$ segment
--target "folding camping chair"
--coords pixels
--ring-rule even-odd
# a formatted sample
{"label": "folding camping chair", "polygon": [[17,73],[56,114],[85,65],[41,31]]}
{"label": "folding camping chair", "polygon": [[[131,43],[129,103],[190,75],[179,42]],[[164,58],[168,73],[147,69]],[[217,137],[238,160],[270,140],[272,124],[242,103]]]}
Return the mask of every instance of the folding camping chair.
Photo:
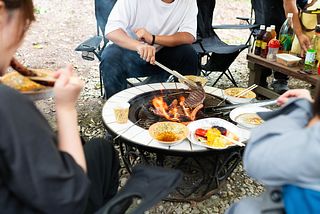
{"label": "folding camping chair", "polygon": [[[229,68],[233,62],[240,53],[242,51],[250,46],[250,41],[252,34],[252,29],[257,28],[259,25],[251,25],[247,24],[243,25],[228,25],[212,26],[213,11],[214,11],[216,0],[197,0],[198,10],[198,26],[197,30],[198,36],[197,40],[193,46],[197,52],[199,57],[199,66],[203,75],[207,77],[213,72],[218,72],[222,73],[218,77],[213,84],[213,87],[220,79],[224,75],[236,86],[238,86]],[[219,37],[215,32],[214,29],[250,29],[251,33],[247,40],[244,44],[236,45],[230,45],[222,41]],[[202,59],[204,56],[208,58],[206,64],[202,65]]]}
{"label": "folding camping chair", "polygon": [[[80,44],[74,51],[78,51],[82,52],[82,58],[86,60],[93,61],[95,56],[97,57],[100,62],[103,51],[109,41],[105,36],[105,27],[110,13],[117,0],[96,0],[94,1],[95,5],[95,13],[97,28],[97,34]],[[103,89],[103,85],[102,72],[100,68],[99,69],[100,86],[101,92],[101,96],[104,96]],[[134,86],[134,84],[129,81],[127,81],[128,85],[130,86]],[[139,78],[135,78],[139,83],[140,83],[144,82]]]}

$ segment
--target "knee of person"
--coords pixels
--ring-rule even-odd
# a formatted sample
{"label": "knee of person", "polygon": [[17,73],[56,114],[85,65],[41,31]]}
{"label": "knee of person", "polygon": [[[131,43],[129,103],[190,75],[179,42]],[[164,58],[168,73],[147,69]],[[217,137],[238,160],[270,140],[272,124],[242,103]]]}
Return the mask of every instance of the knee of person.
{"label": "knee of person", "polygon": [[112,44],[108,46],[103,50],[101,57],[100,69],[101,69],[104,74],[106,71],[113,70],[112,68],[116,66],[116,67],[120,67],[118,66],[121,65],[122,58],[123,52],[122,54],[122,50],[120,47],[113,44]]}
{"label": "knee of person", "polygon": [[197,60],[197,53],[193,47],[191,46],[193,45],[186,44],[185,45],[181,45],[182,52],[187,56],[190,58]]}

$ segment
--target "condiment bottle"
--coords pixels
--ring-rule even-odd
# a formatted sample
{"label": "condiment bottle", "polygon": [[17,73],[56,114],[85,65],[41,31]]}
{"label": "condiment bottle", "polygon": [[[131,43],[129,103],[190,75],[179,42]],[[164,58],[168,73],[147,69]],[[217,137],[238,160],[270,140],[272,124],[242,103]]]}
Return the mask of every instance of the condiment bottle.
{"label": "condiment bottle", "polygon": [[262,38],[265,33],[265,25],[260,25],[260,29],[256,37],[255,45],[254,54],[256,55],[260,55],[261,53],[261,48]]}
{"label": "condiment bottle", "polygon": [[268,51],[268,44],[269,42],[272,38],[271,32],[271,28],[269,27],[268,26],[266,32],[263,36],[261,46],[261,52],[260,56],[264,58],[266,58]]}
{"label": "condiment bottle", "polygon": [[268,53],[266,59],[272,61],[276,61],[276,55],[278,52],[280,45],[280,44],[279,40],[278,40],[274,38],[275,39],[271,39],[268,44]]}
{"label": "condiment bottle", "polygon": [[271,29],[272,39],[276,39],[277,35],[276,30],[276,26],[275,25],[271,25],[270,27]]}

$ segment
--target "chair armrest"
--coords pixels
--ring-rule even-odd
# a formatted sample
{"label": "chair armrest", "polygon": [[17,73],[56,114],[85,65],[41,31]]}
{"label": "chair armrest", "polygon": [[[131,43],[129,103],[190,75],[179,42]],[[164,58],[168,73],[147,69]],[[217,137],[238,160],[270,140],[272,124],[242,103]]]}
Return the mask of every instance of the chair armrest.
{"label": "chair armrest", "polygon": [[251,20],[255,20],[253,18],[245,17],[236,17],[236,19],[237,19],[249,22]]}
{"label": "chair armrest", "polygon": [[243,25],[215,25],[211,27],[214,29],[254,29],[259,27],[259,25],[258,24],[254,24],[250,25],[245,24]]}
{"label": "chair armrest", "polygon": [[79,45],[75,50],[76,51],[83,51],[92,52],[99,48],[101,42],[103,38],[102,36],[94,36],[90,38]]}

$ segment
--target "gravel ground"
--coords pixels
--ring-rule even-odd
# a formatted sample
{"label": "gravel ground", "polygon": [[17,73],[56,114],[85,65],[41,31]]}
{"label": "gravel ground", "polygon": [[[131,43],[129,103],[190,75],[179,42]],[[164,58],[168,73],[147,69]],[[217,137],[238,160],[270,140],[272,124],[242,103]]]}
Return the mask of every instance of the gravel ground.
{"label": "gravel ground", "polygon": [[[17,54],[17,58],[29,66],[39,68],[49,68],[54,70],[68,63],[73,64],[78,73],[86,83],[78,104],[80,129],[83,135],[87,138],[104,136],[105,131],[103,127],[100,114],[104,100],[101,99],[100,95],[98,71],[98,61],[96,60],[91,62],[82,60],[80,54],[75,52],[74,49],[77,45],[95,33],[95,20],[93,10],[93,1],[89,1],[75,0],[71,1],[51,0],[34,0],[37,10],[37,21],[33,24],[31,29],[27,36],[23,45]],[[263,187],[249,178],[243,170],[240,164],[219,192],[208,199],[201,202],[187,203],[183,203],[161,202],[146,213],[223,213],[230,204],[245,196],[259,195],[263,190]],[[250,16],[250,0],[232,0],[228,1],[218,0],[214,17],[214,23],[240,23],[233,18],[236,16]],[[245,57],[246,49],[240,55],[231,67],[237,81],[242,86],[246,86],[248,78],[248,71]],[[55,112],[52,99],[42,101],[38,101],[37,105],[55,128]],[[245,41],[248,35],[247,31],[239,33],[232,31],[222,31],[217,33],[226,41],[237,43]],[[128,173],[123,167],[120,171],[121,175],[121,186],[127,181]],[[290,86],[293,87],[309,86],[298,81],[290,82]],[[217,86],[225,88],[232,85],[224,79]]]}

